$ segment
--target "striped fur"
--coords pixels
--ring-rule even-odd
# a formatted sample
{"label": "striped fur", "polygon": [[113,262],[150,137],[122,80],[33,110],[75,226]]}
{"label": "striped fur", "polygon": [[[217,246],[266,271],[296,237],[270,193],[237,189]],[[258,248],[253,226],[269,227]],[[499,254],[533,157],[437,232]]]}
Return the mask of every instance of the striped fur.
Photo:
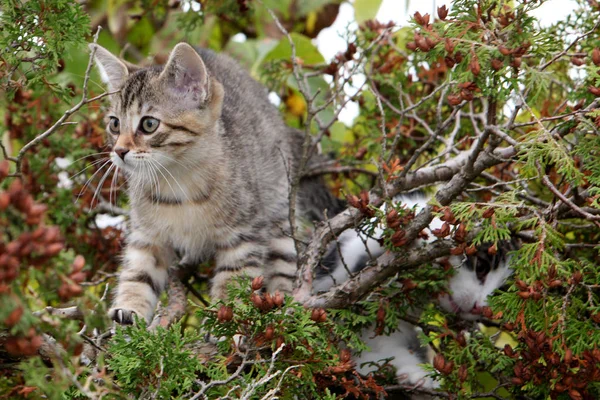
{"label": "striped fur", "polygon": [[[96,60],[109,86],[121,91],[114,96],[106,119],[119,119],[119,131],[115,132],[107,125],[108,143],[114,147],[110,159],[128,176],[128,189],[131,206],[131,227],[125,251],[123,267],[110,316],[119,323],[131,323],[134,314],[150,321],[160,293],[166,284],[168,266],[176,262],[174,254],[183,254],[187,262],[214,259],[217,265],[210,295],[222,299],[227,284],[235,275],[266,276],[267,290],[291,292],[296,271],[296,254],[293,241],[289,237],[288,207],[289,177],[285,174],[291,165],[292,174],[299,160],[302,137],[298,132],[286,126],[275,107],[269,102],[267,90],[230,58],[205,50],[195,50],[187,44],[179,44],[174,49],[165,67],[157,66],[142,69],[125,64],[101,47],[96,47]],[[297,213],[300,217],[322,214],[322,209],[339,206],[317,181],[303,182]],[[155,132],[144,132],[141,123],[143,117],[155,118],[160,122]],[[324,191],[322,195],[314,197],[314,191]]]}

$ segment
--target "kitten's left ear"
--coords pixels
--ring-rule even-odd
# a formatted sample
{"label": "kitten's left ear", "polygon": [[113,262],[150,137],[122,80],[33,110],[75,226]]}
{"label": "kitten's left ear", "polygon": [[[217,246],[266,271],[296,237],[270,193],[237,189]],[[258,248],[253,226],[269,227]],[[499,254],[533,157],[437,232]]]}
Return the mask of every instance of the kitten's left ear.
{"label": "kitten's left ear", "polygon": [[99,70],[102,80],[107,84],[110,91],[119,90],[129,75],[139,69],[141,68],[120,59],[104,48],[92,42],[89,46],[91,51],[96,51],[94,53],[96,64]]}
{"label": "kitten's left ear", "polygon": [[159,80],[163,81],[167,87],[175,91],[178,95],[182,95],[188,100],[198,106],[204,103],[209,96],[210,82],[207,70],[204,63],[198,53],[188,43],[179,43],[174,48],[164,69],[160,75]]}

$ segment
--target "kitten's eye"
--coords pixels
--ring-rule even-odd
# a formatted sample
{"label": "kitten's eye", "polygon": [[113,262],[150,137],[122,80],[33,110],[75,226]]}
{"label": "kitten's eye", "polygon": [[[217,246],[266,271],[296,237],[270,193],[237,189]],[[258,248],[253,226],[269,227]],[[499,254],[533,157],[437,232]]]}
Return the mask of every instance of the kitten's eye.
{"label": "kitten's eye", "polygon": [[117,135],[120,133],[120,122],[118,118],[114,117],[110,117],[110,120],[108,125],[111,133]]}
{"label": "kitten's eye", "polygon": [[160,123],[160,121],[154,118],[150,117],[145,117],[141,120],[140,127],[141,131],[146,134],[149,134],[155,132],[158,127]]}

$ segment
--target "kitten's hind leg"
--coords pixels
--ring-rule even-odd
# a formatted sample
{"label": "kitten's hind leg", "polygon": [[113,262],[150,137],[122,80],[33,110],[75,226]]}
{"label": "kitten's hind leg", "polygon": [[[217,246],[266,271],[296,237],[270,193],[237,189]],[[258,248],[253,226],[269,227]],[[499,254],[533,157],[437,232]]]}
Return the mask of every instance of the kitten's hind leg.
{"label": "kitten's hind leg", "polygon": [[166,284],[168,277],[168,267],[172,258],[172,251],[153,244],[149,241],[145,240],[135,233],[131,234],[132,239],[128,243],[124,255],[124,266],[119,275],[119,280],[112,308],[109,311],[109,318],[121,324],[133,324],[135,314],[140,318],[144,318],[147,322],[151,321],[158,299]]}
{"label": "kitten's hind leg", "polygon": [[277,290],[286,294],[291,294],[292,292],[297,271],[297,259],[295,247],[293,239],[289,237],[280,237],[271,240],[269,246],[269,252],[267,256],[268,267],[266,271],[267,292],[273,293]]}
{"label": "kitten's hind leg", "polygon": [[211,290],[210,294],[212,299],[225,299],[227,296],[227,286],[235,276],[239,276],[246,275],[251,278],[263,275],[263,268],[267,251],[264,245],[257,242],[249,240],[250,241],[240,241],[232,245],[224,246],[219,247],[216,254],[216,266],[215,275],[212,281]]}

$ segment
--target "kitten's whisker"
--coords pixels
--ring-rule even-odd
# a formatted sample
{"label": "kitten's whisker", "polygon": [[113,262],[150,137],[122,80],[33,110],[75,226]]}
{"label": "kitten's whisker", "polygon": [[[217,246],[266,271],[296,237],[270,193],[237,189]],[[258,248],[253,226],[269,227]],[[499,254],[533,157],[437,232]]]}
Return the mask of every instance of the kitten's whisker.
{"label": "kitten's whisker", "polygon": [[85,191],[93,179],[107,164],[111,162],[111,161],[109,158],[105,163],[101,165],[99,169],[88,179],[80,191],[75,201],[75,203],[76,203]]}
{"label": "kitten's whisker", "polygon": [[184,168],[189,171],[191,170],[188,166],[173,158],[168,156],[161,153],[160,156],[165,158],[170,161],[174,162],[178,164]]}
{"label": "kitten's whisker", "polygon": [[78,172],[73,175],[69,177],[69,179],[73,179],[88,169],[94,166],[99,164],[104,161],[108,159],[109,158],[102,158],[102,159],[94,161],[88,165]]}
{"label": "kitten's whisker", "polygon": [[155,169],[157,171],[161,174],[165,181],[167,183],[171,190],[175,198],[176,199],[177,199],[177,195],[174,190],[167,178],[158,167],[159,164],[157,164],[156,160],[153,160],[149,158],[148,160],[150,163]]}
{"label": "kitten's whisker", "polygon": [[99,194],[97,205],[99,203],[101,196],[102,198],[102,193],[101,193],[103,185],[106,179],[110,173],[116,166],[115,164],[112,164],[109,168],[104,174],[100,180],[98,185],[95,190],[94,195],[90,204],[90,207],[93,207],[94,201],[98,195]]}
{"label": "kitten's whisker", "polygon": [[146,159],[144,166],[145,166],[151,179],[150,183],[151,195],[151,202],[158,204],[159,200],[160,188],[158,176],[153,165]]}
{"label": "kitten's whisker", "polygon": [[[119,168],[120,167],[116,167],[115,172],[114,172],[109,191],[109,203],[111,207],[111,213],[113,212],[113,208],[112,197],[113,189],[115,185],[115,182],[118,176]],[[117,206],[116,201],[117,203],[117,194],[115,191],[115,201],[114,205],[115,207]]]}
{"label": "kitten's whisker", "polygon": [[189,197],[188,197],[187,193],[182,187],[179,183],[178,181],[168,169],[161,164],[156,160],[152,160],[155,162],[161,167],[172,177],[174,181],[182,192],[183,194],[190,203],[191,201]]}
{"label": "kitten's whisker", "polygon": [[110,154],[110,152],[97,152],[99,153],[95,153],[84,156],[77,159],[71,162],[67,165],[67,168],[79,161],[89,157],[100,155]]}

